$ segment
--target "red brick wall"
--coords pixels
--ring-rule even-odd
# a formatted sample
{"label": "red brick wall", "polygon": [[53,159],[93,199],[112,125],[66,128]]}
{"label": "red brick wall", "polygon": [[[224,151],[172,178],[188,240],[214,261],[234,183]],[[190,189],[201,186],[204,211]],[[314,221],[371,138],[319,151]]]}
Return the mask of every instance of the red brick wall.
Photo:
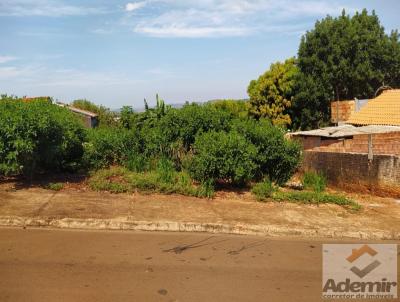
{"label": "red brick wall", "polygon": [[[331,152],[348,153],[359,153],[368,154],[368,134],[364,135],[357,135],[351,138],[341,139],[323,139],[319,137],[300,137],[298,138],[303,146],[303,149],[309,151]],[[372,134],[372,150],[374,154],[400,155],[400,132],[393,132],[389,133]]]}
{"label": "red brick wall", "polygon": [[372,160],[368,160],[368,154],[345,153],[325,152],[305,151],[302,166],[302,171],[307,171],[311,170],[321,172],[326,176],[330,184],[349,187],[354,186],[362,186],[374,191],[382,190],[400,197],[400,156],[384,155],[375,155]]}
{"label": "red brick wall", "polygon": [[346,121],[350,118],[350,116],[354,111],[355,113],[355,100],[352,100],[348,101],[331,102],[331,121],[332,123],[336,123]]}

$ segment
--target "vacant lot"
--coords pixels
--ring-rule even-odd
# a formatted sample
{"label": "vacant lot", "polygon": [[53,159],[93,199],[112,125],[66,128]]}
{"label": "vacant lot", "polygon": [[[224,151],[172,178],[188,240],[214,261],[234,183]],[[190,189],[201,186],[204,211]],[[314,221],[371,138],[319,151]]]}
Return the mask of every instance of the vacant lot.
{"label": "vacant lot", "polygon": [[[0,184],[0,217],[19,217],[23,219],[32,218],[41,219],[46,224],[67,218],[76,219],[81,219],[82,223],[78,227],[84,227],[83,220],[90,219],[106,220],[109,227],[117,228],[125,226],[127,222],[141,221],[154,222],[175,222],[183,224],[211,224],[232,226],[236,232],[251,230],[251,232],[267,235],[306,236],[318,237],[392,239],[400,239],[400,201],[390,198],[385,198],[362,194],[346,194],[351,198],[355,200],[363,207],[359,210],[354,211],[332,204],[311,205],[283,202],[257,202],[253,195],[247,191],[218,191],[214,199],[199,198],[179,195],[147,194],[136,193],[116,194],[92,191],[81,181],[66,183],[60,191],[44,189],[37,186],[31,187],[24,187],[13,182]],[[52,226],[59,227],[72,225],[55,223]],[[99,228],[106,228],[103,223]],[[180,230],[186,230],[183,225]]]}

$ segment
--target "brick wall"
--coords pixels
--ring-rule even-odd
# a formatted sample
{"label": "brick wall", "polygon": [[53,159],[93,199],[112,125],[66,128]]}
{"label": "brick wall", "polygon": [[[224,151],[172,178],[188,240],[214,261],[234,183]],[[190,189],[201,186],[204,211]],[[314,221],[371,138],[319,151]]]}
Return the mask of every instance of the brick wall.
{"label": "brick wall", "polygon": [[[337,139],[324,139],[320,137],[306,136],[297,138],[303,146],[303,149],[307,151],[333,152],[346,153],[368,153],[368,134],[363,135],[356,135],[351,138]],[[372,150],[374,154],[400,155],[400,132],[392,132],[388,133],[372,134]]]}
{"label": "brick wall", "polygon": [[346,121],[350,118],[350,116],[356,109],[356,105],[355,100],[351,100],[347,101],[342,101],[336,102],[338,101],[331,102],[331,121],[332,123],[336,123]]}
{"label": "brick wall", "polygon": [[374,189],[380,188],[384,189],[388,189],[392,192],[400,193],[400,156],[382,155],[375,155],[371,161],[368,160],[368,154],[346,153],[324,152],[305,151],[302,167],[303,172],[311,170],[325,173],[330,184],[341,186],[358,185]]}

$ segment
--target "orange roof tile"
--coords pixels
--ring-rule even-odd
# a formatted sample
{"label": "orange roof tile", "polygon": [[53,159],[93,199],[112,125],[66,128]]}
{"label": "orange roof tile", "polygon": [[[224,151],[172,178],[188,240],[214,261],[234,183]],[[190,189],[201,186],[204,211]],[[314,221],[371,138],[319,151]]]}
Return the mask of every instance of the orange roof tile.
{"label": "orange roof tile", "polygon": [[352,114],[349,119],[346,123],[350,124],[359,125],[387,125],[400,126],[400,89],[395,89],[391,90],[387,90],[377,97],[371,100],[363,107],[359,111]]}

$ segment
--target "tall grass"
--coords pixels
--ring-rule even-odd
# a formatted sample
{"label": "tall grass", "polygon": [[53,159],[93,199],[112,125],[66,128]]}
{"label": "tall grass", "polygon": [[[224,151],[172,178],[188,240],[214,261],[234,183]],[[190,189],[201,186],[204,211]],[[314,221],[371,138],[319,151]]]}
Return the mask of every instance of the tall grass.
{"label": "tall grass", "polygon": [[277,191],[277,189],[269,179],[266,179],[262,182],[258,183],[254,185],[251,191],[256,197],[257,201],[264,201],[272,197],[273,193]]}
{"label": "tall grass", "polygon": [[128,169],[120,167],[112,167],[108,169],[99,170],[92,174],[89,180],[89,185],[91,189],[98,191],[108,191],[114,193],[121,193],[138,191],[143,192],[156,192],[169,194],[174,193],[191,196],[204,197],[212,198],[214,194],[213,187],[202,184],[199,186],[195,186],[188,173],[183,171],[179,172],[171,169],[171,164],[165,162],[160,164],[158,169],[142,173],[130,171]]}
{"label": "tall grass", "polygon": [[309,172],[305,172],[302,179],[303,188],[307,190],[311,190],[317,192],[321,192],[325,191],[326,185],[326,177],[322,174],[311,171]]}

